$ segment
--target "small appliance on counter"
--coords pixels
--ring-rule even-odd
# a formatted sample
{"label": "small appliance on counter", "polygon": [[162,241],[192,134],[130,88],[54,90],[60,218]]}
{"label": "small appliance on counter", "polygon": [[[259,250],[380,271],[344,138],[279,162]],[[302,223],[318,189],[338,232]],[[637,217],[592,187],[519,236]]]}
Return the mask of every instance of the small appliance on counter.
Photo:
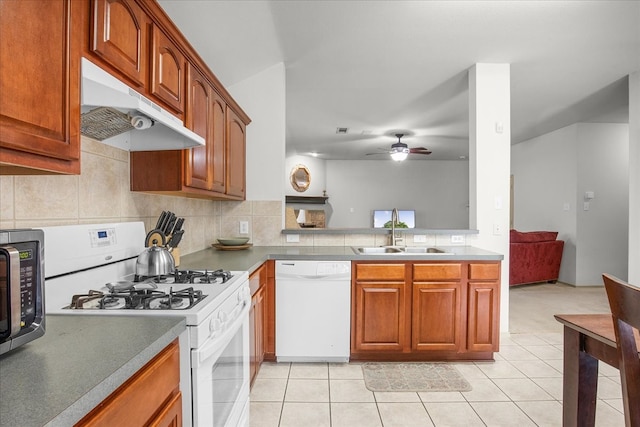
{"label": "small appliance on counter", "polygon": [[21,229],[17,230],[0,230],[0,355],[45,335],[44,303],[44,234],[42,230],[34,229]]}

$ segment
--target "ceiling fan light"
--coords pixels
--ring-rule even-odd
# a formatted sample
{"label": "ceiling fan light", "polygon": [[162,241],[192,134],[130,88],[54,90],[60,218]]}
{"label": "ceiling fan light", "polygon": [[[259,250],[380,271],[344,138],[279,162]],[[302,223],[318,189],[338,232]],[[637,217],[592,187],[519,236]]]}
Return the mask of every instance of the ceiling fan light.
{"label": "ceiling fan light", "polygon": [[404,151],[395,151],[390,154],[392,160],[397,161],[404,161],[408,156],[408,150],[406,151],[402,150]]}

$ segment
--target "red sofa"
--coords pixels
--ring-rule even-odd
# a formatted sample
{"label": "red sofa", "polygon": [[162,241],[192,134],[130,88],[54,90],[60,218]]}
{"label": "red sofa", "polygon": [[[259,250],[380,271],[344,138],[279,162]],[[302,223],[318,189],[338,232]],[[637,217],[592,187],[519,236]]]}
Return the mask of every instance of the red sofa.
{"label": "red sofa", "polygon": [[555,282],[558,278],[562,257],[564,241],[556,239],[558,233],[545,231],[520,232],[512,229],[510,233],[510,286],[540,282]]}

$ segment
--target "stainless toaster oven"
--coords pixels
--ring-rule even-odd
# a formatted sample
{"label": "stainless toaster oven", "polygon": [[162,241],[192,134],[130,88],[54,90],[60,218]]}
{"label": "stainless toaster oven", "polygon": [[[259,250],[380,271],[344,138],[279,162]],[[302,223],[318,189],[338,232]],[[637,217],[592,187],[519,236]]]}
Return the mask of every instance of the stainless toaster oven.
{"label": "stainless toaster oven", "polygon": [[44,335],[45,330],[44,303],[44,234],[42,230],[34,229],[21,229],[17,230],[0,230],[0,355]]}

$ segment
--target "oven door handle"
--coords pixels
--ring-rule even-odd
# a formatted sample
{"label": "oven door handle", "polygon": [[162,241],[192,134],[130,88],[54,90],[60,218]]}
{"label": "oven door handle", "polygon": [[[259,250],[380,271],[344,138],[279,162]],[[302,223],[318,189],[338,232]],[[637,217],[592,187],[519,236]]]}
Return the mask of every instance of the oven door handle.
{"label": "oven door handle", "polygon": [[19,251],[13,247],[9,246],[3,246],[0,250],[6,254],[8,261],[8,274],[9,284],[7,291],[10,297],[10,305],[9,309],[10,315],[9,323],[10,329],[10,337],[16,336],[21,330],[21,294],[20,271],[20,258]]}
{"label": "oven door handle", "polygon": [[220,348],[221,343],[225,343],[229,341],[242,326],[243,323],[248,320],[248,313],[250,309],[250,298],[247,302],[246,298],[240,304],[241,310],[237,316],[233,320],[232,324],[225,328],[224,332],[220,335],[208,341],[200,348],[192,350],[192,364],[196,367],[202,365],[205,361],[221,352],[224,348]]}

